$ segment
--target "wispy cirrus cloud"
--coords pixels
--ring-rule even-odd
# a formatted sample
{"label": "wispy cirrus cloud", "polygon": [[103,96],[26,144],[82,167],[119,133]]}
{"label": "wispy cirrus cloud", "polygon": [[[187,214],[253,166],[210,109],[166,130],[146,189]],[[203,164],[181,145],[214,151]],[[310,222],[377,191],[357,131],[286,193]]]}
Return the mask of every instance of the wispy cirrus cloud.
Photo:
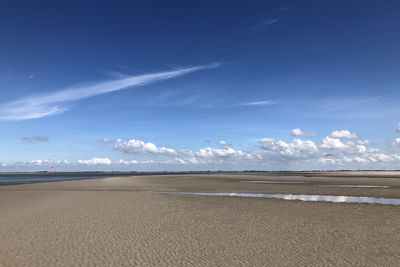
{"label": "wispy cirrus cloud", "polygon": [[14,121],[35,119],[57,115],[63,113],[68,110],[66,103],[126,89],[149,84],[181,76],[191,73],[206,69],[217,68],[222,64],[216,63],[206,65],[178,69],[171,71],[160,72],[127,77],[113,80],[74,86],[66,89],[46,94],[34,96],[29,96],[4,104],[0,106],[0,120]]}
{"label": "wispy cirrus cloud", "polygon": [[268,18],[263,20],[257,24],[254,25],[249,28],[249,30],[259,30],[269,26],[269,25],[274,24],[280,21],[280,18]]}
{"label": "wispy cirrus cloud", "polygon": [[263,106],[274,105],[275,103],[275,102],[268,100],[262,100],[264,101],[260,101],[248,102],[238,104],[241,106]]}
{"label": "wispy cirrus cloud", "polygon": [[288,10],[290,8],[286,7],[281,8],[278,12],[279,13],[281,13]]}
{"label": "wispy cirrus cloud", "polygon": [[320,115],[322,114],[340,110],[352,107],[358,105],[367,103],[377,101],[381,99],[392,95],[398,92],[392,92],[390,93],[384,94],[377,96],[372,97],[363,99],[356,101],[351,102],[346,104],[340,105],[324,110],[311,114],[313,115]]}

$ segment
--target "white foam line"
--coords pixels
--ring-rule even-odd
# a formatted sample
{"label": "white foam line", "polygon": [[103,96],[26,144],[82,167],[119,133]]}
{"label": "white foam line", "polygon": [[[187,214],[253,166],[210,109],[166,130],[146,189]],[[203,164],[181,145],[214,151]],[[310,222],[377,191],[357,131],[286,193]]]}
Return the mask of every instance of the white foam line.
{"label": "white foam line", "polygon": [[390,188],[390,186],[378,185],[318,185],[321,187],[330,187],[347,188]]}
{"label": "white foam line", "polygon": [[269,181],[259,180],[255,180],[253,181],[241,181],[239,182],[246,183],[252,183],[269,184],[304,184],[307,182],[293,181]]}
{"label": "white foam line", "polygon": [[305,195],[283,194],[276,194],[254,193],[241,193],[233,192],[235,193],[213,192],[160,192],[165,194],[184,195],[207,196],[232,197],[255,198],[279,199],[286,200],[297,200],[301,201],[322,202],[347,203],[360,203],[369,204],[392,205],[400,205],[400,199],[392,198],[367,197],[355,196],[344,196],[322,195]]}

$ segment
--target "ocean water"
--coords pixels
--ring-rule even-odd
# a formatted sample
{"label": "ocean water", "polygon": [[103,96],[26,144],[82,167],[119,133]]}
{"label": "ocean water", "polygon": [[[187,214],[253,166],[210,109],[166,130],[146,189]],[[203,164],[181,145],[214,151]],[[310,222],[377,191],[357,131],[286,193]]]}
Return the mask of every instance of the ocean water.
{"label": "ocean water", "polygon": [[81,174],[44,174],[46,173],[40,174],[24,174],[0,174],[0,185],[11,185],[24,184],[37,183],[46,182],[67,181],[72,180],[91,179],[95,179],[109,177],[113,175],[108,174],[93,174],[89,173],[85,174],[79,173]]}

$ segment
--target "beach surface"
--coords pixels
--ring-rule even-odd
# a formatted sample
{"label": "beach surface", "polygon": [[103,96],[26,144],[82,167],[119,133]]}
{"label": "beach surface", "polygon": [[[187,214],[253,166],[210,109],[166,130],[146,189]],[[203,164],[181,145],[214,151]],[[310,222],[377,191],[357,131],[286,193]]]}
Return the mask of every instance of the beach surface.
{"label": "beach surface", "polygon": [[0,186],[0,266],[400,266],[400,205],[393,205],[319,202],[292,200],[220,196],[187,195],[181,193],[248,193],[347,196],[400,199],[400,174],[396,172],[368,172],[362,173],[343,172],[339,173],[302,173],[272,174],[254,173],[140,176],[106,178],[102,179]]}

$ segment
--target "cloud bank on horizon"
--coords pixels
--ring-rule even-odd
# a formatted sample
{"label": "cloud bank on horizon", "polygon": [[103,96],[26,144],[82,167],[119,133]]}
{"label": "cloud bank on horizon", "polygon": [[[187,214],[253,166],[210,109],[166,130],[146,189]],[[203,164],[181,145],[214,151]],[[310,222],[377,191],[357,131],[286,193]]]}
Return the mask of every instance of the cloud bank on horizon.
{"label": "cloud bank on horizon", "polygon": [[79,85],[62,90],[42,95],[26,97],[7,103],[0,105],[0,120],[11,121],[27,120],[47,117],[61,114],[68,110],[66,103],[113,92],[162,81],[174,78],[202,70],[220,67],[221,63],[213,63],[211,64],[187,68],[183,68],[175,70],[127,77],[109,81],[86,84],[87,85]]}
{"label": "cloud bank on horizon", "polygon": [[[111,149],[119,152],[123,155],[132,156],[139,156],[148,155],[157,157],[145,159],[127,157],[115,159],[96,156],[71,162],[64,160],[37,160],[0,163],[0,169],[6,170],[17,167],[32,170],[37,170],[54,166],[59,169],[75,169],[126,170],[184,170],[208,169],[217,170],[226,168],[237,170],[244,170],[243,166],[255,170],[283,170],[345,169],[350,166],[362,169],[386,168],[393,169],[400,163],[400,138],[396,138],[391,145],[392,152],[386,152],[372,145],[370,141],[363,139],[355,133],[348,130],[335,130],[323,138],[319,143],[309,140],[300,139],[299,135],[294,135],[294,139],[290,141],[266,137],[259,139],[255,149],[247,151],[240,150],[224,141],[220,141],[220,147],[205,147],[197,150],[172,148],[172,147],[159,146],[153,143],[135,139],[126,140],[105,138],[101,141],[103,145],[111,145]],[[310,133],[297,128],[290,131],[306,137]]]}

